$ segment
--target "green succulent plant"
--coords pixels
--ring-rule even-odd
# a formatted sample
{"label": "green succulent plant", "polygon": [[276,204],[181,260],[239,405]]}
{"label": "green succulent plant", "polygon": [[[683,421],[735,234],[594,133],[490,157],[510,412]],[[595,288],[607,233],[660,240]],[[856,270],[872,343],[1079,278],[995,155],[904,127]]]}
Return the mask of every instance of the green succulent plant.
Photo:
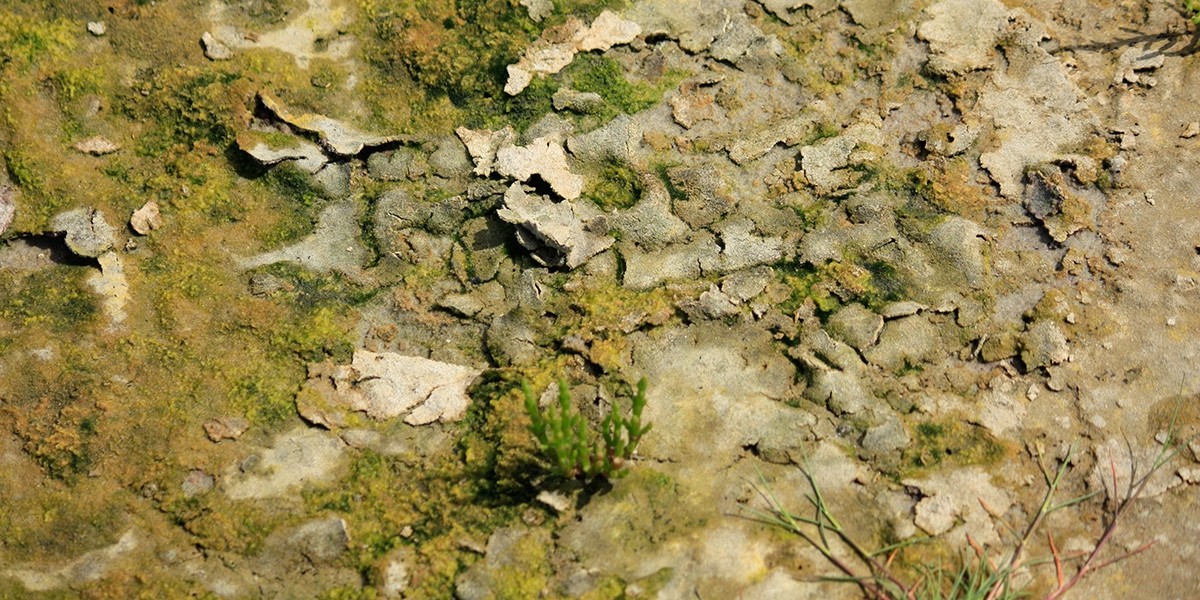
{"label": "green succulent plant", "polygon": [[1185,16],[1189,17],[1193,24],[1200,25],[1200,0],[1184,0],[1182,2],[1185,12]]}
{"label": "green succulent plant", "polygon": [[594,433],[584,417],[575,409],[566,381],[561,378],[558,382],[558,401],[543,410],[539,405],[537,396],[528,382],[522,382],[526,410],[531,420],[530,430],[542,454],[550,463],[553,474],[563,477],[590,480],[597,477],[612,478],[622,477],[625,473],[624,469],[641,439],[651,428],[650,424],[642,424],[641,415],[646,403],[647,380],[643,377],[637,384],[637,392],[632,398],[629,416],[622,415],[615,402],[607,416],[601,421],[599,434]]}

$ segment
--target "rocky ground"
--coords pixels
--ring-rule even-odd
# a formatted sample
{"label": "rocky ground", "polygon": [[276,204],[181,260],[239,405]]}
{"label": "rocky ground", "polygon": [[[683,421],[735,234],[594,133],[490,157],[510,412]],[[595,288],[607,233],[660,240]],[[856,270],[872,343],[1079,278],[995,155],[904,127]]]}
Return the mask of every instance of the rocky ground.
{"label": "rocky ground", "polygon": [[[1200,222],[1195,219],[1200,136],[1194,26],[1174,3],[1144,0],[652,0],[616,1],[194,0],[38,1],[0,6],[0,396],[0,597],[782,598],[858,596],[854,585],[824,581],[836,566],[794,534],[755,520],[770,504],[807,511],[811,480],[848,534],[869,549],[921,538],[894,558],[893,572],[908,582],[976,555],[1012,552],[1047,490],[1043,472],[1067,466],[1056,497],[1088,499],[1048,515],[1025,551],[1031,560],[1050,557],[1049,532],[1069,574],[1104,540],[1095,564],[1137,552],[1077,584],[1075,597],[1194,597],[1197,584],[1200,381],[1190,370],[1200,352]],[[594,423],[627,400],[640,377],[650,382],[644,420],[654,424],[622,478],[576,483],[552,476],[530,433],[519,382],[553,397],[554,381],[564,377],[580,412]],[[1056,587],[1053,566],[1021,568],[1016,580],[1038,596]],[[1170,453],[1120,515],[1115,535],[1103,536],[1130,487]]]}

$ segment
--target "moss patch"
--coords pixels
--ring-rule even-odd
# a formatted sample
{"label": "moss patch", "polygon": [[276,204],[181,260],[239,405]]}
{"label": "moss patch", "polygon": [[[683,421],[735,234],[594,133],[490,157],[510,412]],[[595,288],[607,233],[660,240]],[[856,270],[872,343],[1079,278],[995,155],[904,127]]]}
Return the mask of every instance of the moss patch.
{"label": "moss patch", "polygon": [[913,444],[904,452],[903,459],[905,473],[916,473],[943,466],[990,465],[995,464],[1005,457],[1008,451],[1003,443],[981,428],[967,424],[959,420],[950,419],[942,421],[929,421],[917,424],[913,429]]}

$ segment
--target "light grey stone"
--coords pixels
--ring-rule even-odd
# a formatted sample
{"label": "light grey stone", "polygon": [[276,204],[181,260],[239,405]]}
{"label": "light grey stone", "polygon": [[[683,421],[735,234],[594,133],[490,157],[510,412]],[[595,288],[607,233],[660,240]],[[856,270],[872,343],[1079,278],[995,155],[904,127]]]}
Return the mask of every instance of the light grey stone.
{"label": "light grey stone", "polygon": [[927,19],[919,25],[917,32],[919,37],[929,43],[931,56],[929,66],[935,73],[954,74],[988,68],[992,65],[995,48],[1005,25],[1008,10],[999,0],[941,0],[926,10]]}
{"label": "light grey stone", "polygon": [[292,262],[319,271],[337,271],[349,274],[358,274],[368,252],[359,238],[360,232],[357,220],[357,209],[354,203],[348,201],[329,205],[321,212],[315,233],[290,246],[241,260],[238,265],[240,269],[245,270],[280,262]]}
{"label": "light grey stone", "polygon": [[622,253],[626,262],[623,285],[632,289],[648,289],[668,280],[679,279],[690,279],[701,276],[701,263],[716,263],[720,255],[720,250],[711,234],[703,233],[687,244],[677,244],[656,252],[643,252],[627,247],[623,248]]}
{"label": "light grey stone", "polygon": [[989,389],[981,394],[979,398],[980,408],[968,419],[973,423],[979,424],[996,436],[1002,436],[1011,431],[1019,429],[1027,412],[1022,394],[1014,390],[1006,391],[995,389]]}
{"label": "light grey stone", "polygon": [[345,157],[356,156],[366,148],[378,146],[394,142],[404,141],[405,137],[397,135],[378,135],[364,133],[347,124],[323,115],[310,113],[298,114],[292,112],[281,101],[267,93],[261,91],[258,96],[262,105],[277,116],[282,121],[298,129],[316,134],[319,138],[323,147],[334,154]]}
{"label": "light grey stone", "polygon": [[443,136],[437,139],[437,149],[430,155],[428,160],[429,166],[435,175],[449,179],[455,179],[468,176],[472,170],[471,160],[468,156],[463,143],[452,136]]}
{"label": "light grey stone", "polygon": [[411,167],[415,159],[415,150],[407,148],[399,148],[394,150],[374,152],[367,157],[367,166],[369,174],[373,179],[385,181],[402,181],[409,177]]}
{"label": "light grey stone", "polygon": [[864,435],[861,442],[863,449],[873,453],[885,453],[892,452],[906,448],[910,444],[911,439],[903,425],[898,418],[891,417],[882,424],[869,428]]}
{"label": "light grey stone", "polygon": [[1070,356],[1070,349],[1066,338],[1057,324],[1048,320],[1038,320],[1027,328],[1025,332],[1020,336],[1020,356],[1025,368],[1031,370],[1054,365],[1064,362]]}
{"label": "light grey stone", "polygon": [[[613,244],[615,239],[605,233],[596,231],[594,226],[603,220],[592,221],[581,218],[582,206],[578,208],[569,201],[555,203],[543,197],[526,193],[519,183],[514,183],[504,195],[504,207],[496,213],[503,220],[518,226],[518,241],[532,252],[534,259],[545,266],[560,266],[573,269],[581,265],[593,256],[605,250]],[[528,234],[522,238],[521,232]]]}
{"label": "light grey stone", "polygon": [[294,529],[286,537],[286,545],[292,550],[300,554],[312,564],[326,564],[335,560],[348,548],[350,540],[349,532],[345,520],[339,517],[330,517],[307,522]]}
{"label": "light grey stone", "polygon": [[695,167],[675,167],[667,170],[667,176],[671,180],[672,186],[682,194],[683,198],[673,198],[672,205],[673,211],[693,229],[706,227],[728,214],[735,204],[735,200],[730,193],[728,184],[714,167],[706,165]]}
{"label": "light grey stone", "polygon": [[556,195],[567,200],[578,198],[583,191],[584,179],[571,171],[562,146],[552,142],[549,138],[543,137],[534,140],[526,146],[505,146],[498,149],[496,155],[495,170],[501,175],[523,183],[536,175],[547,184]]}
{"label": "light grey stone", "polygon": [[933,358],[942,350],[941,334],[938,328],[923,316],[915,315],[887,322],[876,345],[863,352],[867,361],[887,371],[894,372],[907,365],[915,366]]}
{"label": "light grey stone", "polygon": [[908,0],[842,0],[841,5],[851,16],[856,23],[868,28],[875,28],[886,24],[895,25],[901,15],[912,9],[912,2]]}
{"label": "light grey stone", "polygon": [[833,412],[838,415],[853,415],[861,412],[871,404],[872,396],[866,391],[860,378],[851,372],[829,369],[821,369],[815,371],[808,387],[805,391],[805,396],[814,401],[825,405]]}
{"label": "light grey stone", "polygon": [[203,47],[205,56],[211,60],[216,61],[222,61],[231,59],[234,55],[232,50],[209,32],[205,32],[201,38],[201,43]]}
{"label": "light grey stone", "polygon": [[462,140],[475,164],[474,173],[480,176],[490,176],[496,169],[496,155],[500,148],[513,145],[518,137],[515,131],[511,126],[507,126],[499,131],[475,130],[464,127],[460,127],[455,130],[456,135]]}
{"label": "light grey stone", "polygon": [[753,268],[734,272],[724,278],[721,283],[721,291],[728,295],[733,302],[738,304],[748,302],[762,293],[774,278],[774,269],[768,266],[759,266]]}
{"label": "light grey stone", "polygon": [[312,484],[317,485],[331,482],[346,463],[345,444],[336,436],[327,432],[302,426],[276,436],[271,447],[260,450],[240,466],[236,463],[230,466],[222,479],[225,492],[230,498],[237,500],[281,497],[294,493],[300,486]]}
{"label": "light grey stone", "polygon": [[622,238],[631,241],[644,250],[655,250],[680,240],[690,232],[688,226],[671,211],[669,195],[662,181],[652,175],[642,176],[643,195],[635,205],[612,216],[610,220],[615,231],[619,232]]}
{"label": "light grey stone", "polygon": [[102,136],[94,136],[76,143],[71,147],[79,152],[95,156],[100,156],[110,154],[120,150],[120,146]]}
{"label": "light grey stone", "polygon": [[967,534],[979,544],[988,545],[1001,541],[994,520],[1006,514],[1013,502],[1008,492],[992,483],[990,474],[981,468],[973,466],[953,471],[936,473],[926,478],[903,480],[904,484],[919,489],[925,497],[915,506],[915,524],[930,535],[947,535],[951,543],[963,543]]}
{"label": "light grey stone", "polygon": [[[529,323],[524,310],[513,310],[499,316],[494,319],[484,335],[484,343],[489,355],[498,365],[505,366],[523,367],[533,365],[543,356],[544,352],[536,343],[537,333]],[[541,318],[534,316],[528,318]]]}
{"label": "light grey stone", "polygon": [[749,218],[725,221],[719,230],[722,249],[716,259],[702,260],[700,265],[702,270],[709,273],[723,273],[763,265],[776,263],[783,258],[783,240],[776,237],[766,237],[755,234],[755,225]]}
{"label": "light grey stone", "polygon": [[350,165],[344,162],[338,163],[331,162],[326,164],[313,175],[313,181],[322,191],[327,198],[334,199],[343,199],[351,193],[350,171]]}
{"label": "light grey stone", "polygon": [[84,553],[58,567],[46,567],[34,565],[12,565],[0,571],[0,576],[15,579],[29,592],[49,592],[69,587],[82,586],[99,580],[106,576],[116,562],[139,547],[140,543],[139,536],[132,530],[128,530],[114,544]]}
{"label": "light grey stone", "polygon": [[287,161],[306,173],[317,173],[329,160],[320,147],[304,139],[297,137],[291,137],[285,147],[279,148],[273,147],[264,136],[257,135],[253,132],[247,132],[238,136],[237,141],[238,147],[256,161],[265,166],[273,165]]}
{"label": "light grey stone", "polygon": [[621,114],[597,129],[581,135],[568,138],[567,148],[573,156],[587,162],[601,162],[607,160],[615,160],[627,163],[636,163],[643,136],[643,131],[639,123],[630,116]]}
{"label": "light grey stone", "polygon": [[858,304],[849,304],[831,315],[827,323],[827,328],[833,336],[861,351],[875,344],[884,323],[883,317]]}
{"label": "light grey stone", "polygon": [[801,147],[801,163],[805,176],[820,194],[826,194],[843,186],[846,181],[846,176],[842,170],[849,165],[851,151],[856,147],[856,141],[844,135],[823,140],[814,145]]}
{"label": "light grey stone", "polygon": [[416,553],[410,546],[400,545],[393,549],[382,559],[377,568],[379,583],[377,590],[383,598],[393,599],[402,598],[410,583],[419,563]]}
{"label": "light grey stone", "polygon": [[602,96],[594,92],[581,92],[568,87],[563,87],[556,91],[552,98],[552,104],[555,110],[561,111],[566,110],[582,114],[594,114],[603,109],[605,102]]}
{"label": "light grey stone", "polygon": [[987,268],[984,258],[985,239],[988,233],[979,225],[959,216],[951,216],[946,218],[930,232],[929,243],[940,260],[949,265],[962,276],[968,285],[978,288],[984,285]]}
{"label": "light grey stone", "polygon": [[59,214],[53,218],[50,225],[51,231],[64,233],[66,246],[74,253],[82,257],[97,258],[112,248],[115,241],[114,230],[99,211],[85,208],[79,208]]}

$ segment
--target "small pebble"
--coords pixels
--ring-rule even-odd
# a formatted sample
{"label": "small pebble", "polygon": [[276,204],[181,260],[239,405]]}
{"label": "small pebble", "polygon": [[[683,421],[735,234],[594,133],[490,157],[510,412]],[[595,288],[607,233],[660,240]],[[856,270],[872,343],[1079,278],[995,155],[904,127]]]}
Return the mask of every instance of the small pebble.
{"label": "small pebble", "polygon": [[1186,139],[1190,139],[1200,135],[1200,122],[1193,121],[1186,126],[1180,137]]}
{"label": "small pebble", "polygon": [[106,155],[120,150],[120,146],[101,136],[95,136],[75,143],[72,147],[79,152],[96,156]]}
{"label": "small pebble", "polygon": [[87,22],[87,31],[93,35],[99,37],[105,35],[107,30],[105,23],[101,21]]}
{"label": "small pebble", "polygon": [[205,32],[201,38],[201,42],[204,49],[205,56],[211,60],[216,61],[228,60],[233,57],[233,53],[230,48],[218,40],[210,32]]}

